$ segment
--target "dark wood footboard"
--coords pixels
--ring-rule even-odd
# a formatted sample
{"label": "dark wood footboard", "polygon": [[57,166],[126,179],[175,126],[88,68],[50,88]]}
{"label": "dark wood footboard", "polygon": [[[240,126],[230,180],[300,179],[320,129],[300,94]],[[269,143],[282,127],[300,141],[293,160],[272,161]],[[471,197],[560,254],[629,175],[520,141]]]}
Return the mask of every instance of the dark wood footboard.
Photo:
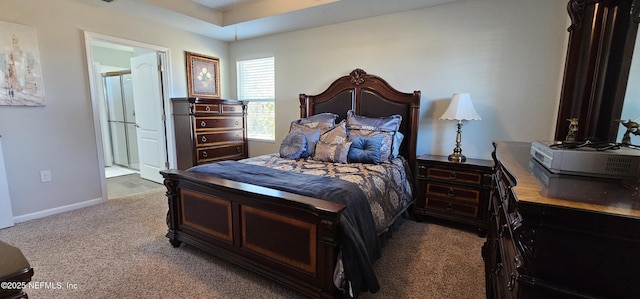
{"label": "dark wood footboard", "polygon": [[176,170],[160,171],[165,179],[169,208],[167,217],[168,231],[167,236],[173,246],[177,247],[184,243],[194,246],[263,275],[312,298],[327,298],[337,296],[337,291],[333,284],[333,275],[339,247],[339,222],[344,205],[253,185],[215,178],[205,175]]}

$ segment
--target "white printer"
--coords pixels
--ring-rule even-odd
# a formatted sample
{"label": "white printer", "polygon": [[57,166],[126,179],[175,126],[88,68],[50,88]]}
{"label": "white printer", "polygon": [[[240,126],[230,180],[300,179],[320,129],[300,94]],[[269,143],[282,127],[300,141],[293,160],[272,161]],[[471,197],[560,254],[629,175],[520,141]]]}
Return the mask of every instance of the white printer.
{"label": "white printer", "polygon": [[640,150],[633,148],[618,146],[609,146],[605,148],[597,146],[589,146],[588,142],[583,145],[567,147],[557,142],[538,141],[532,142],[530,153],[532,157],[552,173],[565,174],[620,179],[638,179],[640,176]]}

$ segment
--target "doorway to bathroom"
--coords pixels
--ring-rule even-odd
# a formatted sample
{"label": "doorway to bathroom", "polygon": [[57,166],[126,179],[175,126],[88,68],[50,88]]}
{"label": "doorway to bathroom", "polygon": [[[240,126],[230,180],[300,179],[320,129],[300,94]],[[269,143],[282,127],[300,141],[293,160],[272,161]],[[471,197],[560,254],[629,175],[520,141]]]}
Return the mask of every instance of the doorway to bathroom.
{"label": "doorway to bathroom", "polygon": [[102,74],[105,98],[108,134],[103,137],[105,144],[105,174],[107,178],[131,174],[139,172],[139,156],[137,144],[136,125],[131,74],[130,70],[107,72]]}
{"label": "doorway to bathroom", "polygon": [[[156,186],[161,185],[163,179],[159,172],[169,167],[169,157],[172,153],[168,144],[167,132],[172,130],[171,124],[167,123],[165,108],[170,101],[167,95],[171,93],[169,82],[170,73],[168,66],[169,49],[161,47],[85,31],[85,42],[89,66],[93,110],[98,154],[98,165],[101,170],[103,199],[113,198],[108,189],[107,178],[111,179],[115,176],[132,173],[126,176],[135,175],[138,181]],[[134,184],[134,179],[125,179],[124,182],[134,194],[142,184]]]}

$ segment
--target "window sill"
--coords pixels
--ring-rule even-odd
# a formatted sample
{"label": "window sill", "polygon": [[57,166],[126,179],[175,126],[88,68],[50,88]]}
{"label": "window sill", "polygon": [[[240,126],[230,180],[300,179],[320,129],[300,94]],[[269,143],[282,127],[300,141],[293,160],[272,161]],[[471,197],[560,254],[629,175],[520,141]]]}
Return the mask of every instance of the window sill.
{"label": "window sill", "polygon": [[246,139],[250,142],[256,142],[267,143],[271,143],[271,144],[275,143],[275,140],[271,139],[267,139],[251,138]]}

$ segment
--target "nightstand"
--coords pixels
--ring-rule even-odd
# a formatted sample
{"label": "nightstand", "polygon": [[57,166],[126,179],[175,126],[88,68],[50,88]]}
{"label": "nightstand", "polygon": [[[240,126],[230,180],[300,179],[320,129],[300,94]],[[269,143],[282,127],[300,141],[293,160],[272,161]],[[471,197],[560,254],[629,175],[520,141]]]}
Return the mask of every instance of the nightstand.
{"label": "nightstand", "polygon": [[422,220],[425,216],[432,217],[474,226],[478,229],[478,236],[485,236],[488,225],[488,205],[492,184],[494,168],[494,164],[492,160],[468,159],[463,163],[449,162],[447,156],[427,155],[422,155],[417,158],[417,174],[416,185],[417,194],[414,214],[418,220]]}

